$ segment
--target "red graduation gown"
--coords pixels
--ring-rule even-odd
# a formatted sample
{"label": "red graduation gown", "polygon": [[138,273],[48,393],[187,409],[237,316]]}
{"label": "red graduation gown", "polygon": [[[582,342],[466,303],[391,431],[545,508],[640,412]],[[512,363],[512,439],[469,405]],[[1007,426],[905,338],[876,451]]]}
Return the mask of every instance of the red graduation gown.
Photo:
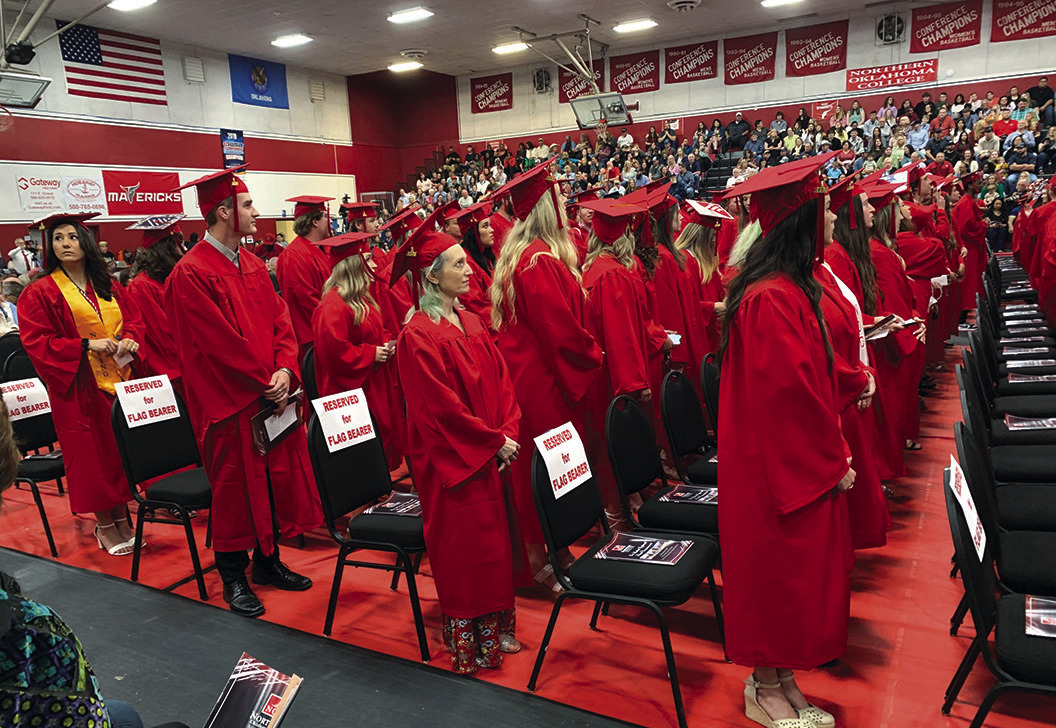
{"label": "red graduation gown", "polygon": [[719,260],[719,267],[720,271],[725,269],[737,238],[738,234],[738,223],[735,218],[734,220],[723,220],[716,234],[716,249]]}
{"label": "red graduation gown", "polygon": [[722,321],[715,313],[715,304],[724,301],[726,296],[726,289],[720,272],[717,268],[707,282],[701,278],[700,287],[701,304],[700,302],[701,321],[705,328],[702,333],[703,339],[703,346],[707,353],[717,353],[721,340]]}
{"label": "red graduation gown", "polygon": [[[33,282],[19,297],[18,310],[21,341],[48,392],[56,431],[65,466],[71,512],[81,514],[102,512],[130,501],[131,495],[118,452],[110,420],[113,398],[98,388],[71,310],[55,282],[48,276]],[[122,313],[123,324],[122,337],[141,342],[142,329],[134,308],[125,298],[121,286],[114,281],[111,292]]]}
{"label": "red graduation gown", "polygon": [[1051,323],[1056,321],[1056,204],[1049,202],[1032,214],[1034,228],[1036,232],[1036,244],[1040,263],[1038,267],[1037,288],[1039,295],[1039,305]]}
{"label": "red graduation gown", "polygon": [[266,262],[279,257],[285,248],[277,244],[273,244],[269,245],[264,243],[259,243],[252,251],[257,257]]}
{"label": "red graduation gown", "polygon": [[681,344],[671,349],[671,361],[685,364],[685,374],[694,382],[699,382],[700,361],[709,353],[706,328],[701,309],[701,275],[696,259],[683,251],[684,269],[680,268],[672,253],[665,246],[659,246],[661,263],[656,270],[656,295],[660,318],[658,322],[662,328],[679,333],[682,337]]}
{"label": "red graduation gown", "polygon": [[[570,421],[583,433],[583,412],[580,406],[602,362],[602,350],[586,327],[586,303],[582,287],[565,265],[551,254],[547,244],[538,239],[527,247],[517,263],[510,282],[515,291],[515,319],[506,314],[506,326],[498,332],[497,345],[506,362],[522,414],[520,443],[531,452],[533,438]],[[512,480],[522,535],[527,544],[543,544],[543,538],[531,490],[531,456],[517,458],[512,467]]]}
{"label": "red graduation gown", "polygon": [[369,407],[377,422],[391,470],[399,466],[403,456],[406,436],[406,428],[401,391],[397,384],[396,364],[393,360],[383,363],[375,362],[376,350],[395,337],[385,329],[380,311],[369,305],[364,319],[357,325],[353,310],[333,288],[324,294],[313,316],[314,360],[319,394],[323,397],[363,387]]}
{"label": "red graduation gown", "polygon": [[948,260],[945,248],[939,238],[911,232],[900,232],[897,237],[898,253],[905,263],[907,275],[914,293],[915,308],[925,320],[927,333],[925,350],[926,360],[930,362],[941,361],[944,356],[943,347],[945,339],[943,323],[941,319],[941,300],[934,306],[929,305],[934,291],[937,299],[941,298],[943,292],[933,289],[930,279],[948,274]]}
{"label": "red graduation gown", "polygon": [[660,322],[659,305],[656,290],[656,277],[659,273],[659,269],[663,264],[663,260],[657,260],[652,279],[648,275],[644,265],[636,255],[634,261],[635,271],[639,276],[643,286],[645,306],[648,318],[650,364],[649,368],[653,407],[650,413],[653,419],[653,426],[659,447],[664,447],[660,417],[659,405],[663,374],[663,345],[667,338],[667,334]]}
{"label": "red graduation gown", "polygon": [[465,333],[444,318],[435,324],[423,312],[416,313],[398,337],[399,375],[408,399],[408,452],[423,512],[425,541],[443,615],[454,618],[467,619],[514,607],[512,524],[513,515],[508,508],[509,494],[494,459],[508,436],[523,446],[517,461],[531,462],[532,443],[519,433],[520,411],[505,363],[483,322],[472,313],[458,311]]}
{"label": "red graduation gown", "polygon": [[213,549],[226,552],[248,549],[259,543],[265,556],[274,551],[265,467],[269,468],[281,537],[292,537],[318,526],[322,520],[321,508],[311,473],[303,427],[289,436],[264,458],[253,446],[249,419],[261,409],[260,397],[275,372],[284,367],[294,372],[293,389],[298,386],[299,372],[298,351],[286,304],[276,295],[264,263],[250,254],[239,253],[240,269],[206,241],[192,248],[177,264],[167,281],[166,306],[176,341],[188,407],[213,494]]}
{"label": "red graduation gown", "polygon": [[590,232],[575,222],[570,222],[569,227],[569,238],[576,250],[579,268],[582,269],[585,263],[589,248]]}
{"label": "red graduation gown", "polygon": [[491,328],[491,303],[489,290],[492,280],[491,274],[485,270],[471,257],[467,255],[466,260],[472,271],[469,280],[469,291],[457,299],[463,307],[481,318],[489,329]]}
{"label": "red graduation gown", "polygon": [[499,212],[494,212],[489,218],[493,232],[493,251],[497,259],[506,236],[515,224]]}
{"label": "red graduation gown", "polygon": [[140,345],[139,355],[149,376],[166,375],[182,395],[181,375],[177,352],[177,341],[173,335],[164,301],[165,284],[154,280],[146,272],[142,272],[130,281],[125,293],[125,298],[131,302],[143,323],[143,340],[137,340]]}
{"label": "red graduation gown", "polygon": [[966,193],[952,208],[952,227],[959,245],[967,248],[967,256],[965,260],[965,275],[963,283],[961,305],[962,310],[970,310],[975,308],[975,295],[982,292],[982,273],[989,258],[986,246],[986,233],[987,229],[979,201]]}
{"label": "red graduation gown", "polygon": [[829,371],[821,332],[808,298],[785,276],[777,275],[750,286],[733,321],[720,384],[719,421],[724,437],[719,439],[719,521],[722,538],[726,647],[731,660],[741,665],[809,669],[841,656],[846,646],[850,599],[849,567],[853,557],[845,496],[831,492],[848,470],[846,447],[841,435],[836,380]]}
{"label": "red graduation gown", "polygon": [[327,256],[321,249],[298,235],[279,255],[276,271],[280,292],[287,306],[298,348],[298,363],[303,362],[303,357],[312,341],[312,316],[320,300],[323,287],[331,272]]}
{"label": "red graduation gown", "polygon": [[826,247],[824,253],[825,260],[834,275],[838,277],[853,293],[864,316],[866,316],[864,305],[864,291],[859,272],[846,249],[839,243],[835,241]]}

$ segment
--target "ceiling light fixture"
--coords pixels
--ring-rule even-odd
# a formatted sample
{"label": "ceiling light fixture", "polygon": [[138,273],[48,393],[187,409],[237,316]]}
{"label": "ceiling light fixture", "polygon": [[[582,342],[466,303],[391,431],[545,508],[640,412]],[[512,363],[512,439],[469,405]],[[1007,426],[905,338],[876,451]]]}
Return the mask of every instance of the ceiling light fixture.
{"label": "ceiling light fixture", "polygon": [[270,44],[282,48],[294,47],[307,44],[313,41],[312,38],[303,34],[297,33],[276,38]]}
{"label": "ceiling light fixture", "polygon": [[802,0],[762,0],[761,6],[765,8],[773,8],[802,2]]}
{"label": "ceiling light fixture", "polygon": [[497,54],[504,55],[519,52],[528,49],[528,45],[522,42],[515,42],[493,47],[492,51]]}
{"label": "ceiling light fixture", "polygon": [[657,22],[651,18],[648,18],[621,23],[613,27],[614,32],[625,33],[648,29],[657,26]]}
{"label": "ceiling light fixture", "polygon": [[154,4],[157,0],[114,0],[108,4],[109,8],[120,11],[132,11],[144,8]]}
{"label": "ceiling light fixture", "polygon": [[418,69],[423,67],[424,64],[419,61],[409,61],[405,62],[395,63],[388,66],[388,70],[395,72],[404,72]]}
{"label": "ceiling light fixture", "polygon": [[417,7],[389,14],[387,20],[394,23],[401,24],[416,22],[434,16],[433,12],[424,7]]}

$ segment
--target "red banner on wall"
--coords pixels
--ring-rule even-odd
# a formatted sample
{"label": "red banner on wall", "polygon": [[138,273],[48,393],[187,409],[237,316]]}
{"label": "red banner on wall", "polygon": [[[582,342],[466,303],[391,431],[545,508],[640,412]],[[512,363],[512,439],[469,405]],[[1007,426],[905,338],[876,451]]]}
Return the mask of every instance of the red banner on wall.
{"label": "red banner on wall", "polygon": [[624,94],[644,93],[658,90],[660,86],[660,50],[653,50],[640,53],[610,57],[609,61],[610,69],[610,90]]}
{"label": "red banner on wall", "polygon": [[847,64],[847,43],[849,20],[844,20],[825,24],[785,30],[786,60],[786,76],[797,77],[828,73],[845,69]]}
{"label": "red banner on wall", "polygon": [[818,121],[828,121],[833,115],[838,102],[834,100],[828,101],[813,102],[811,109],[811,118]]}
{"label": "red banner on wall", "polygon": [[133,215],[178,214],[183,212],[182,192],[170,192],[180,185],[178,172],[137,172],[104,170],[102,174],[108,215]]}
{"label": "red banner on wall", "polygon": [[664,84],[671,84],[713,78],[717,77],[718,57],[718,41],[710,41],[702,43],[693,44],[664,49],[665,61]]}
{"label": "red banner on wall", "polygon": [[910,53],[925,53],[980,44],[981,36],[983,0],[963,0],[955,2],[913,10]]}
{"label": "red banner on wall", "polygon": [[[585,80],[578,75],[574,75],[562,68],[559,71],[559,103],[566,103],[580,96],[595,93]],[[594,74],[599,90],[604,90],[604,60],[598,59],[593,62]]]}
{"label": "red banner on wall", "polygon": [[994,0],[990,42],[996,42],[1026,39],[1048,36],[1056,34],[1056,0]]}
{"label": "red banner on wall", "polygon": [[511,72],[479,78],[471,78],[470,83],[471,96],[470,103],[472,113],[486,113],[511,109],[513,104],[513,76]]}
{"label": "red banner on wall", "polygon": [[908,85],[937,81],[938,73],[938,58],[886,66],[851,69],[846,72],[846,90],[851,91],[874,90],[893,86]]}
{"label": "red banner on wall", "polygon": [[775,77],[775,64],[777,40],[777,31],[769,33],[725,39],[724,48],[725,84],[730,85],[753,83],[771,80]]}

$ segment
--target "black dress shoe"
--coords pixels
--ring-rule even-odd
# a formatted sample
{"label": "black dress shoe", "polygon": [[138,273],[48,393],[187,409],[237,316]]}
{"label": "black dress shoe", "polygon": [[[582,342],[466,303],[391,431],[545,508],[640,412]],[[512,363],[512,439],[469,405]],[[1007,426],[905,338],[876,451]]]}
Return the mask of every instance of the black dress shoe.
{"label": "black dress shoe", "polygon": [[232,612],[241,616],[250,617],[257,617],[265,614],[265,608],[253,592],[247,580],[243,577],[231,582],[225,582],[223,588],[223,598],[230,606]]}
{"label": "black dress shoe", "polygon": [[313,582],[309,578],[291,571],[282,561],[276,560],[270,563],[253,562],[251,576],[253,584],[266,585],[271,585],[278,589],[288,591],[305,591],[311,588]]}

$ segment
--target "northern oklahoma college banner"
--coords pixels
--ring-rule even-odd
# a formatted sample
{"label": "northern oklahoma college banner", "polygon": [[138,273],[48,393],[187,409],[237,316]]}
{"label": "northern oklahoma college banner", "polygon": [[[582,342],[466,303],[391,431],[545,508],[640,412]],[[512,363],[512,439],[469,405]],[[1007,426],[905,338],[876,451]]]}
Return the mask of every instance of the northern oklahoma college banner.
{"label": "northern oklahoma college banner", "polygon": [[183,212],[182,192],[171,192],[180,184],[178,172],[137,172],[104,170],[102,174],[106,198],[107,214],[112,215],[150,215],[171,213],[176,214]]}
{"label": "northern oklahoma college banner", "polygon": [[[559,72],[559,103],[566,103],[580,96],[592,94],[593,90],[583,78],[578,75],[574,75],[561,68]],[[594,76],[600,91],[604,89],[604,60],[598,59],[593,62]]]}
{"label": "northern oklahoma college banner", "polygon": [[1056,35],[1056,0],[994,0],[990,42],[996,42],[1026,39]]}
{"label": "northern oklahoma college banner", "polygon": [[785,30],[786,60],[786,76],[795,77],[822,74],[846,69],[848,27],[850,21],[844,20],[825,24]]}
{"label": "northern oklahoma college banner", "polygon": [[610,69],[610,90],[624,94],[644,93],[658,90],[660,86],[660,50],[653,50],[640,53],[610,57],[609,61]]}
{"label": "northern oklahoma college banner", "polygon": [[477,78],[471,78],[470,82],[471,98],[471,113],[486,113],[511,109],[513,104],[513,96],[512,92],[513,76],[512,72]]}
{"label": "northern oklahoma college banner", "polygon": [[669,84],[708,79],[717,77],[718,55],[718,41],[710,41],[702,43],[681,46],[664,49],[665,61],[664,83]]}
{"label": "northern oklahoma college banner", "polygon": [[938,74],[938,58],[886,66],[851,69],[846,72],[846,91],[872,90],[894,86],[917,84],[936,81]]}
{"label": "northern oklahoma college banner", "polygon": [[910,53],[924,53],[976,45],[980,43],[981,37],[983,0],[962,0],[913,10]]}
{"label": "northern oklahoma college banner", "polygon": [[777,31],[769,33],[724,39],[725,84],[730,85],[753,83],[771,80],[775,77],[775,63],[777,40]]}

